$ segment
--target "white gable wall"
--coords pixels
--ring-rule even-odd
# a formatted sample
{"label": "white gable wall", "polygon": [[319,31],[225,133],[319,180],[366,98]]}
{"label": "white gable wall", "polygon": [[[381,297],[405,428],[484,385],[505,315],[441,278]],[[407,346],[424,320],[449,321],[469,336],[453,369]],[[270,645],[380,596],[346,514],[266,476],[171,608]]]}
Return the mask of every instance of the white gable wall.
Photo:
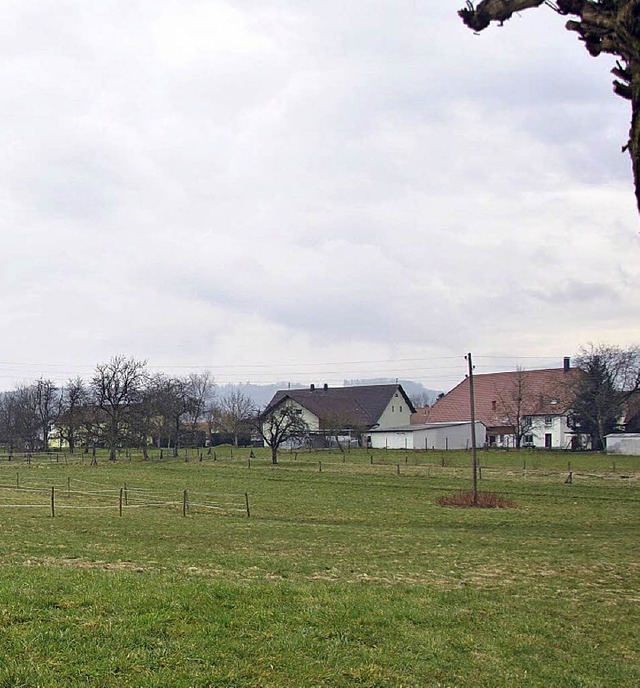
{"label": "white gable wall", "polygon": [[411,411],[404,397],[400,391],[396,392],[380,417],[376,429],[381,429],[405,426],[410,424]]}

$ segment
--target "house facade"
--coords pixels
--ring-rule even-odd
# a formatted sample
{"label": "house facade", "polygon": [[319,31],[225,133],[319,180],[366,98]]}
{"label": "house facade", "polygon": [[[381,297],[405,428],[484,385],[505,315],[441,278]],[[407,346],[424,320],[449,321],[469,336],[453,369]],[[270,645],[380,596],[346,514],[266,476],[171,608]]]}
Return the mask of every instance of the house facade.
{"label": "house facade", "polygon": [[[576,376],[581,374],[579,370],[570,368],[570,359],[565,357],[563,367],[555,369],[527,370],[474,375],[474,394],[475,418],[486,426],[486,446],[505,448],[520,446],[553,449],[578,448],[583,441],[582,437],[571,429],[569,420]],[[469,379],[467,378],[431,406],[420,410],[412,418],[413,423],[437,423],[471,421]]]}
{"label": "house facade", "polygon": [[400,384],[386,384],[345,387],[311,386],[306,389],[278,390],[263,413],[267,415],[278,408],[288,407],[301,417],[308,429],[307,441],[312,444],[351,443],[361,443],[362,434],[374,428],[381,429],[409,425],[411,416],[416,410]]}

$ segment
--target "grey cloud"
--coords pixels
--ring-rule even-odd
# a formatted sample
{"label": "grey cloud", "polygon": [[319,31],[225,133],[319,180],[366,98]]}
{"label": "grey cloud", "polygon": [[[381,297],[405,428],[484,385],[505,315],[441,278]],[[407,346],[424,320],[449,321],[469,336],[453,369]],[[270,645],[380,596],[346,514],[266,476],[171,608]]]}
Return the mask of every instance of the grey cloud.
{"label": "grey cloud", "polygon": [[[39,333],[46,328],[51,356],[98,360],[118,350],[173,363],[216,359],[230,363],[259,356],[274,360],[384,357],[449,352],[495,341],[494,318],[502,320],[501,351],[520,346],[533,318],[549,332],[547,341],[531,340],[526,347],[547,347],[561,323],[577,333],[587,313],[608,311],[613,332],[627,326],[638,247],[632,243],[637,222],[614,115],[626,126],[625,109],[601,92],[602,70],[582,69],[588,58],[551,13],[536,12],[477,38],[460,24],[455,5],[379,0],[366,4],[280,0],[238,3],[164,2],[121,3],[38,0],[13,6],[0,32],[4,86],[0,99],[0,194],[4,209],[0,246],[7,263],[0,282],[23,297],[6,302],[4,321],[21,343],[11,356],[39,358]],[[581,304],[569,315],[555,299]],[[547,285],[552,271],[564,280],[550,290]],[[602,256],[617,255],[603,266]]]}

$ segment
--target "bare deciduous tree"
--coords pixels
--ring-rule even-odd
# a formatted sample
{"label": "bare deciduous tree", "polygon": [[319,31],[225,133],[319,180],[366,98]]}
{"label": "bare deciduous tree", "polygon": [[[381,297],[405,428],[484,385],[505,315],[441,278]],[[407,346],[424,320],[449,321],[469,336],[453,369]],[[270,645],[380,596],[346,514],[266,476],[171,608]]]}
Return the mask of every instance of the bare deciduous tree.
{"label": "bare deciduous tree", "polygon": [[91,382],[96,405],[102,411],[106,418],[105,435],[111,461],[117,461],[117,450],[127,430],[126,425],[131,407],[141,401],[145,384],[147,380],[146,367],[146,362],[120,356],[116,356],[107,363],[97,365],[96,370]]}
{"label": "bare deciduous tree", "polygon": [[616,78],[613,83],[615,93],[631,102],[632,113],[629,140],[622,150],[628,150],[631,158],[635,183],[636,202],[640,211],[640,0],[554,0],[482,0],[476,5],[467,0],[467,7],[459,11],[460,16],[468,27],[478,32],[486,28],[493,22],[503,23],[508,20],[517,12],[546,5],[561,15],[575,17],[566,22],[566,28],[577,33],[590,55],[597,56],[603,53],[615,56],[618,60],[612,72]]}
{"label": "bare deciduous tree", "polygon": [[49,434],[53,423],[56,422],[62,410],[62,393],[52,380],[48,379],[40,378],[36,382],[33,388],[36,416],[38,421],[43,451],[48,451],[49,445]]}
{"label": "bare deciduous tree", "polygon": [[254,427],[258,432],[271,451],[271,460],[274,465],[278,463],[278,450],[285,442],[296,439],[301,440],[307,435],[309,429],[298,409],[286,404],[281,404],[274,407],[269,407],[254,420]]}
{"label": "bare deciduous tree", "polygon": [[61,438],[67,443],[70,453],[74,454],[80,431],[84,427],[86,407],[89,403],[90,396],[86,384],[79,376],[68,381],[63,391],[63,406],[62,411],[58,419],[58,425]]}
{"label": "bare deciduous tree", "polygon": [[590,436],[592,449],[604,449],[606,435],[616,431],[624,416],[624,408],[629,398],[640,390],[640,347],[636,346],[627,348],[600,344],[590,346],[581,350],[576,360],[576,365],[583,373],[574,379],[572,392],[574,399],[572,407],[571,422],[576,429]]}
{"label": "bare deciduous tree", "polygon": [[234,436],[234,446],[238,447],[238,438],[239,434],[251,426],[251,422],[255,418],[256,410],[253,400],[239,389],[235,388],[229,388],[222,397],[219,404],[219,420],[222,430]]}
{"label": "bare deciduous tree", "polygon": [[321,430],[325,433],[329,440],[333,439],[341,452],[345,451],[344,450],[341,437],[352,434],[359,438],[364,429],[364,425],[360,422],[356,414],[346,410],[338,410],[332,410],[324,414],[321,421]]}
{"label": "bare deciduous tree", "polygon": [[208,409],[213,405],[215,393],[215,379],[209,371],[205,371],[201,373],[193,373],[188,376],[188,387],[189,405],[188,414],[190,419],[191,431],[196,431],[201,420],[206,417]]}
{"label": "bare deciduous tree", "polygon": [[530,416],[534,402],[527,378],[527,373],[522,367],[518,367],[512,384],[505,389],[496,389],[498,411],[507,425],[512,428],[516,448],[520,448],[524,437],[530,430]]}
{"label": "bare deciduous tree", "polygon": [[19,385],[12,393],[13,398],[15,434],[19,439],[22,448],[28,451],[33,451],[39,448],[39,435],[40,423],[37,411],[37,404],[34,385]]}

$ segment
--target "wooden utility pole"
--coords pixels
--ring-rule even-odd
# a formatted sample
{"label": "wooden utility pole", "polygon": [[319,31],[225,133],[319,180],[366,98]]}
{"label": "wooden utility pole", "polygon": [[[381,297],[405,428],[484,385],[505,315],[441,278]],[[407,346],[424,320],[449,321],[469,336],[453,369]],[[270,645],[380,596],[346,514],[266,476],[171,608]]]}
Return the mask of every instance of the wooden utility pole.
{"label": "wooden utility pole", "polygon": [[478,502],[478,473],[477,450],[477,444],[475,422],[475,411],[474,388],[473,371],[472,356],[469,352],[466,357],[468,364],[469,387],[470,393],[471,436],[472,452],[473,480],[473,502],[476,506]]}

